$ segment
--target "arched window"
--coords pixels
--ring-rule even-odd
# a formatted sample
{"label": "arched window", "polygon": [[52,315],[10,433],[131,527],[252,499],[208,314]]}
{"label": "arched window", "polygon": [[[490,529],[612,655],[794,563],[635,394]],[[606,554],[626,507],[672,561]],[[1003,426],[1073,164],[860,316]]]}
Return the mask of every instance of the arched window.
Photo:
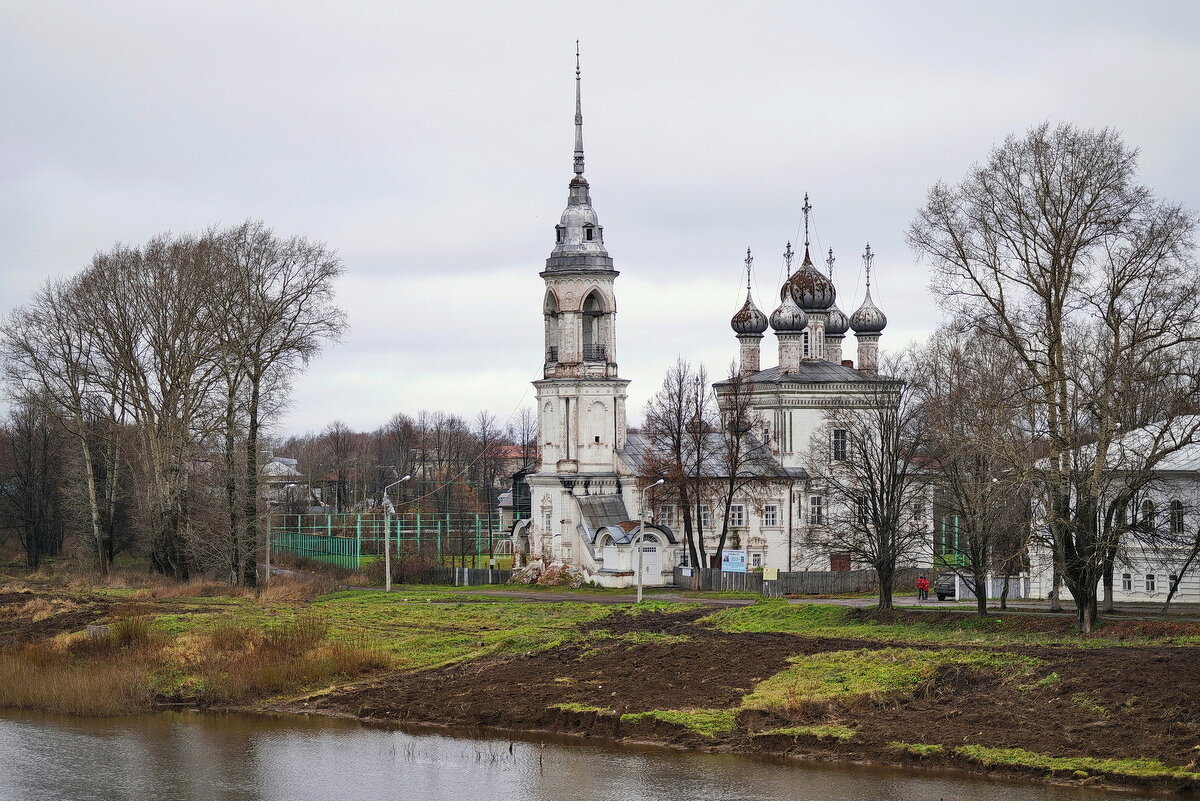
{"label": "arched window", "polygon": [[1148,531],[1153,531],[1155,527],[1155,508],[1152,500],[1146,499],[1141,503],[1141,521]]}
{"label": "arched window", "polygon": [[1182,502],[1178,499],[1170,501],[1169,521],[1171,536],[1182,536],[1184,532],[1184,508]]}
{"label": "arched window", "polygon": [[546,362],[557,362],[559,354],[559,309],[556,296],[552,291],[547,291],[544,307],[546,350]]}
{"label": "arched window", "polygon": [[803,358],[810,358],[810,333],[806,331],[802,334],[803,354]]}
{"label": "arched window", "polygon": [[605,354],[601,325],[604,314],[603,304],[597,292],[593,290],[585,299],[582,310],[582,335],[583,355],[584,361],[605,361]]}

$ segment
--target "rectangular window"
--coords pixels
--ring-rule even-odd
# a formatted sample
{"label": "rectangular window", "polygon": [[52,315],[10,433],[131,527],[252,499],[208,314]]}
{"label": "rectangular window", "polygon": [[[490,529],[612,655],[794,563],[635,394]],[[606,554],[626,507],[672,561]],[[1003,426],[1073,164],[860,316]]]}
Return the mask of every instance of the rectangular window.
{"label": "rectangular window", "polygon": [[661,506],[658,511],[658,522],[669,527],[675,527],[675,508],[672,506]]}
{"label": "rectangular window", "polygon": [[1145,574],[1145,592],[1156,592],[1156,574]]}
{"label": "rectangular window", "polygon": [[832,453],[834,461],[846,461],[848,458],[848,431],[841,429],[835,429],[832,433]]}
{"label": "rectangular window", "polygon": [[751,563],[752,567],[762,567],[762,553],[755,553],[751,555]]}
{"label": "rectangular window", "polygon": [[701,505],[700,520],[702,528],[708,529],[712,527],[710,509],[708,505]]}
{"label": "rectangular window", "polygon": [[746,523],[745,507],[741,504],[731,504],[729,518],[731,527],[745,527]]}
{"label": "rectangular window", "polygon": [[1170,574],[1168,578],[1168,583],[1165,589],[1169,592],[1172,587],[1174,587],[1178,579],[1177,574]]}
{"label": "rectangular window", "polygon": [[1131,592],[1133,588],[1133,583],[1132,574],[1128,573],[1124,573],[1122,576],[1122,590],[1126,592]]}
{"label": "rectangular window", "polygon": [[778,506],[774,505],[766,505],[763,507],[762,520],[763,527],[773,527],[778,526]]}
{"label": "rectangular window", "polygon": [[866,526],[868,522],[868,509],[867,498],[864,496],[860,496],[856,499],[857,515],[857,521],[860,526]]}
{"label": "rectangular window", "polygon": [[811,356],[810,349],[810,335],[808,331],[805,331],[802,336],[803,348],[803,357],[808,358]]}
{"label": "rectangular window", "polygon": [[810,496],[809,503],[809,523],[812,525],[823,525],[823,497],[818,495]]}

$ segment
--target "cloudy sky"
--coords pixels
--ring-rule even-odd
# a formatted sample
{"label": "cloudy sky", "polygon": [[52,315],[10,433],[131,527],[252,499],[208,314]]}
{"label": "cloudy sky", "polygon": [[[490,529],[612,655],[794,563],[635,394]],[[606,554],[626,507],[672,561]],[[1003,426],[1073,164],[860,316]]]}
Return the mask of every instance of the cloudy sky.
{"label": "cloudy sky", "polygon": [[1006,135],[1047,119],[1115,128],[1142,150],[1141,177],[1162,196],[1200,210],[1200,5],[1192,2],[698,2],[514,3],[207,0],[195,3],[9,1],[0,4],[0,307],[18,305],[47,277],[72,274],[115,241],[140,242],[163,230],[185,231],[257,217],[280,232],[317,238],[340,252],[348,269],[337,291],[353,328],[300,378],[282,432],[318,430],[336,417],[357,428],[375,428],[396,412],[442,409],[469,415],[486,408],[503,421],[533,398],[529,382],[541,372],[541,271],[571,176],[574,40],[582,40],[587,176],[619,277],[618,356],[634,420],[678,354],[721,375],[737,351],[727,320],[741,303],[743,251],[755,249],[755,297],[768,313],[782,278],[781,252],[801,234],[803,194],[811,195],[814,249],[836,251],[839,305],[850,313],[862,298],[861,251],[868,240],[877,254],[874,296],[891,321],[881,344],[894,348],[928,333],[939,318],[924,269],[903,244],[904,229],[933,181],[958,178]]}

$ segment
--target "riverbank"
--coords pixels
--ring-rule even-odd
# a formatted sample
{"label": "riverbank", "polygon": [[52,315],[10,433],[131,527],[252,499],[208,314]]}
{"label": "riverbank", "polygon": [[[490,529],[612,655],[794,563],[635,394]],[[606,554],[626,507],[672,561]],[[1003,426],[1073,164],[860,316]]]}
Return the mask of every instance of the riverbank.
{"label": "riverbank", "polygon": [[[1062,782],[1186,791],[1200,786],[1196,763],[1200,713],[1193,691],[1200,676],[1200,625],[1182,622],[1128,621],[1110,624],[1085,639],[1072,634],[1068,617],[998,616],[982,621],[968,615],[907,610],[884,620],[868,610],[775,601],[720,608],[698,602],[633,605],[491,597],[446,588],[404,587],[391,595],[371,591],[333,592],[310,599],[204,596],[62,586],[14,581],[0,589],[0,644],[7,674],[18,666],[35,667],[20,675],[30,692],[8,691],[0,699],[10,707],[36,708],[48,695],[32,691],[47,670],[61,679],[121,670],[130,694],[128,711],[166,705],[240,707],[347,717],[386,723],[413,722],[551,732],[668,744],[691,749],[778,754],[828,760],[962,768],[981,773],[1016,773]],[[107,622],[110,633],[90,639],[80,630]],[[145,621],[144,632],[128,634],[131,620]]]}

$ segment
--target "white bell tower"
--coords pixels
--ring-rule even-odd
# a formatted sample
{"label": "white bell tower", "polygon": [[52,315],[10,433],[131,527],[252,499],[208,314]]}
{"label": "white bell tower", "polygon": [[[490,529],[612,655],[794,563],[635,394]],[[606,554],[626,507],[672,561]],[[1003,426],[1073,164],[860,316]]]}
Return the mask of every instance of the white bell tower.
{"label": "white bell tower", "polygon": [[582,521],[580,507],[571,495],[621,495],[623,488],[618,473],[618,450],[626,445],[626,380],[619,378],[616,356],[616,302],[613,285],[618,274],[604,244],[604,233],[591,202],[589,184],[584,175],[580,73],[577,50],[574,168],[567,205],[556,228],[556,242],[541,275],[546,283],[543,304],[545,342],[542,379],[534,381],[538,408],[540,461],[537,473],[529,476],[533,514],[530,558],[571,561],[573,547],[580,548],[575,527]]}

